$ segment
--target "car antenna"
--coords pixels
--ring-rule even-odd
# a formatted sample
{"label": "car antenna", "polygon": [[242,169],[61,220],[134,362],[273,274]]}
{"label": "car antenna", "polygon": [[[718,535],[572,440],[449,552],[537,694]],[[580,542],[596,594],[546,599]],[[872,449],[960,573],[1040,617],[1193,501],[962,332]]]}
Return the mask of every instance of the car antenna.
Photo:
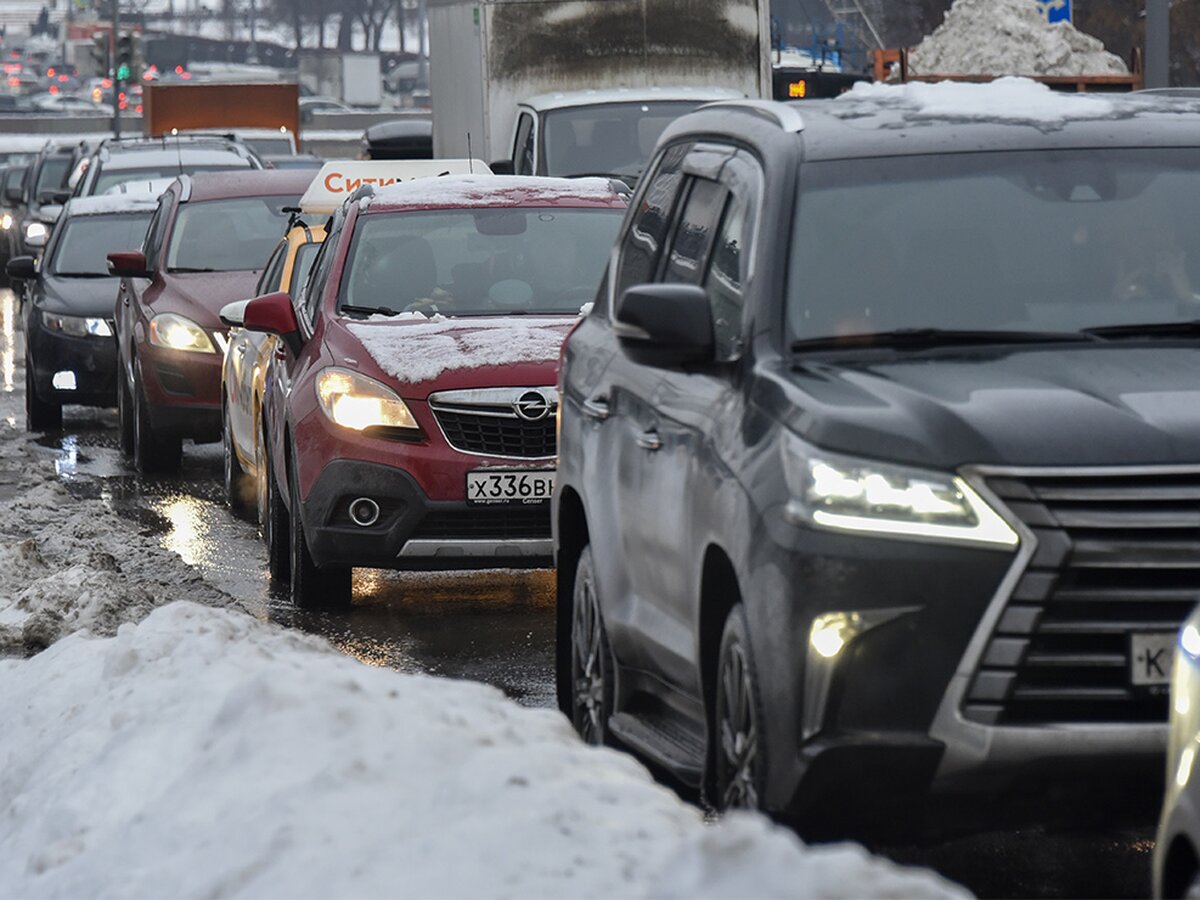
{"label": "car antenna", "polygon": [[468,154],[468,162],[469,174],[473,174],[473,155],[471,147],[471,135],[469,129],[466,135]]}
{"label": "car antenna", "polygon": [[177,162],[180,176],[184,174],[184,166],[183,168],[180,140],[177,128],[173,128],[172,131],[176,139]]}

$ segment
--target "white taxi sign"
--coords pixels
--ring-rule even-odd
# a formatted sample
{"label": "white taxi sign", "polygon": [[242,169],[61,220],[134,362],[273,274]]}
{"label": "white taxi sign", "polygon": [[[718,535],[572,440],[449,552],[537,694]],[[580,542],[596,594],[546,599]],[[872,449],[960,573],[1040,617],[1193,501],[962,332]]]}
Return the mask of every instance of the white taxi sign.
{"label": "white taxi sign", "polygon": [[326,162],[300,200],[300,208],[306,214],[331,214],[349,197],[363,185],[383,187],[414,179],[447,175],[478,174],[487,175],[492,173],[488,165],[481,160],[463,159],[435,159],[431,160],[347,160]]}

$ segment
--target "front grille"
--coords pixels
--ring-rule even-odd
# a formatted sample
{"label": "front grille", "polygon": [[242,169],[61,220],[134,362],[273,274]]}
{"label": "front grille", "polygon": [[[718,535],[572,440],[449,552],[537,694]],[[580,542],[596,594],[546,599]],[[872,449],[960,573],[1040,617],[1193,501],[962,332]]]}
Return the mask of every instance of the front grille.
{"label": "front grille", "polygon": [[535,506],[486,507],[457,511],[433,512],[426,515],[411,537],[415,539],[441,540],[484,539],[510,540],[521,539],[549,539],[551,535],[550,503],[543,503]]}
{"label": "front grille", "polygon": [[1179,475],[1139,474],[990,477],[986,484],[1037,537],[1038,547],[999,619],[967,695],[963,715],[976,721],[1004,725],[1165,722],[1168,714],[1167,686],[1134,686],[1131,676],[1131,635],[1138,633],[1176,633],[1200,597],[1200,473]]}
{"label": "front grille", "polygon": [[515,412],[492,409],[476,412],[458,408],[452,409],[434,406],[433,411],[448,441],[454,448],[466,452],[485,455],[535,459],[553,457],[557,454],[555,417],[552,412],[540,421],[527,421],[516,416]]}

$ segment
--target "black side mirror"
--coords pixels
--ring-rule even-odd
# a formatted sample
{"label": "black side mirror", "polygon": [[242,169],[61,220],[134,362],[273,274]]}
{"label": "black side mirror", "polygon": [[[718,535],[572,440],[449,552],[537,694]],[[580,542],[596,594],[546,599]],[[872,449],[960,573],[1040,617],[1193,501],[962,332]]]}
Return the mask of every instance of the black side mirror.
{"label": "black side mirror", "polygon": [[489,164],[493,174],[498,175],[514,175],[514,165],[512,160],[498,160]]}
{"label": "black side mirror", "polygon": [[666,368],[713,361],[715,353],[714,324],[707,294],[702,287],[683,284],[644,284],[628,288],[620,299],[616,314],[615,333],[624,352],[637,363]]}
{"label": "black side mirror", "polygon": [[34,280],[38,277],[38,272],[35,258],[31,256],[19,256],[10,259],[7,263],[6,272],[10,279],[23,281]]}

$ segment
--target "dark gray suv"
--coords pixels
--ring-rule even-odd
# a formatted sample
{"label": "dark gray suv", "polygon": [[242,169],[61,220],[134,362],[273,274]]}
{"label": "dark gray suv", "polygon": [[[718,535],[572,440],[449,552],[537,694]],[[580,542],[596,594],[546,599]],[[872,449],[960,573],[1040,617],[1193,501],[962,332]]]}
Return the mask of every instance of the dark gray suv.
{"label": "dark gray suv", "polygon": [[636,193],[595,305],[566,342],[561,380],[560,460],[554,507],[558,577],[558,686],[560,706],[589,741],[621,743],[707,793],[716,807],[753,806],[820,827],[846,812],[853,822],[882,807],[985,791],[999,800],[1126,789],[1154,804],[1163,763],[1169,665],[1178,629],[1200,594],[1200,233],[1200,105],[1176,99],[1059,96],[1034,83],[858,90],[837,101],[716,103],[669,127]]}

